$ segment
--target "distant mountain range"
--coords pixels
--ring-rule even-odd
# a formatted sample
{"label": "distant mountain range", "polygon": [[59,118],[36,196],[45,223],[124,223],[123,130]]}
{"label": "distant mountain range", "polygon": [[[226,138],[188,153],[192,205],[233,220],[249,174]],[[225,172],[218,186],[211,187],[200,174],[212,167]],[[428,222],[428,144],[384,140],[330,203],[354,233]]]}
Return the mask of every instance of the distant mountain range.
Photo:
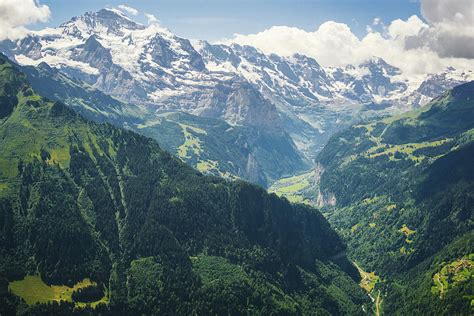
{"label": "distant mountain range", "polygon": [[[279,138],[288,136],[305,159],[312,160],[333,133],[365,117],[409,110],[424,104],[431,99],[456,85],[474,78],[472,71],[461,71],[450,68],[442,73],[419,78],[409,78],[395,67],[376,57],[359,65],[350,65],[340,68],[323,68],[313,59],[303,55],[284,57],[276,55],[267,55],[252,47],[235,45],[213,45],[203,41],[190,42],[155,24],[145,26],[131,20],[117,9],[104,9],[75,17],[54,29],[50,28],[34,32],[20,41],[4,41],[0,43],[0,50],[13,60],[23,65],[38,65],[43,62],[69,76],[80,80],[103,92],[128,104],[133,104],[152,114],[164,111],[179,111],[202,117],[223,120],[233,126],[246,126],[275,135]],[[249,159],[261,165],[266,164],[253,155]],[[265,177],[260,183],[273,182],[274,177]],[[300,169],[301,163],[297,161],[293,169]],[[260,166],[262,173],[266,173],[267,166]],[[249,179],[244,171],[237,175]],[[285,170],[280,176],[291,174]],[[234,172],[223,167],[223,172]]]}

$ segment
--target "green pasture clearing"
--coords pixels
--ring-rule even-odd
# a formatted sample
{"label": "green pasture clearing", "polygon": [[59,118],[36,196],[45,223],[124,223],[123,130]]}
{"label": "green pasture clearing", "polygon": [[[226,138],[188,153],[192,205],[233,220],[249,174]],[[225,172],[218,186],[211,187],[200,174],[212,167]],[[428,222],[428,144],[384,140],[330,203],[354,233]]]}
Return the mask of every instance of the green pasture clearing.
{"label": "green pasture clearing", "polygon": [[273,183],[268,190],[269,192],[274,193],[279,196],[287,198],[290,202],[295,203],[300,203],[311,204],[311,201],[305,195],[305,191],[313,189],[313,181],[314,173],[315,172],[311,171],[306,173],[286,178],[281,179]]}
{"label": "green pasture clearing", "polygon": [[[61,301],[65,301],[72,302],[72,293],[77,290],[92,285],[96,285],[96,283],[87,278],[77,283],[72,288],[65,285],[55,285],[49,286],[42,280],[40,276],[36,276],[28,275],[22,280],[10,282],[9,287],[8,287],[11,292],[25,300],[28,305],[33,305],[37,303],[48,303],[54,301],[58,302]],[[107,292],[102,299],[98,301],[90,303],[86,303],[76,302],[76,306],[80,307],[84,307],[87,305],[94,307],[101,303],[109,304]]]}
{"label": "green pasture clearing", "polygon": [[441,300],[449,290],[465,282],[472,281],[474,277],[474,254],[470,254],[450,263],[446,264],[441,267],[440,271],[433,275],[433,285],[431,289],[432,293],[439,296]]}
{"label": "green pasture clearing", "polygon": [[367,293],[371,293],[373,290],[376,284],[380,281],[380,277],[376,275],[375,271],[371,272],[367,272],[362,269],[355,261],[354,264],[358,270],[359,273],[361,277],[361,280],[359,284],[361,288],[365,290]]}
{"label": "green pasture clearing", "polygon": [[193,133],[207,135],[206,131],[202,129],[188,125],[183,124],[179,123],[182,129],[185,138],[185,142],[178,148],[178,156],[184,159],[191,159],[190,153],[194,153],[198,158],[203,151],[202,146],[202,141]]}

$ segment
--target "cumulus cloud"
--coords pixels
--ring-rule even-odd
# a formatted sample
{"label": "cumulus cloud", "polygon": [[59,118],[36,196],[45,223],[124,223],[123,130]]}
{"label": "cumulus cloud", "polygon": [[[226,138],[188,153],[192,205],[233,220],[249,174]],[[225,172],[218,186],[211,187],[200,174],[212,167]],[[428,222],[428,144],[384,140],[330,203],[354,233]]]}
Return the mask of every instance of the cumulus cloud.
{"label": "cumulus cloud", "polygon": [[50,10],[48,6],[39,4],[39,2],[32,0],[0,0],[0,40],[7,39],[17,39],[23,37],[28,31],[25,26],[26,25],[38,22],[46,22],[49,18],[51,14]]}
{"label": "cumulus cloud", "polygon": [[152,14],[148,14],[146,13],[144,14],[147,19],[149,24],[159,24],[159,20]]}
{"label": "cumulus cloud", "polygon": [[428,20],[433,23],[438,23],[451,22],[469,25],[471,25],[471,27],[474,20],[474,3],[470,0],[421,0],[421,11],[423,16]]}
{"label": "cumulus cloud", "polygon": [[419,34],[407,39],[407,49],[423,47],[427,47],[436,52],[442,57],[474,58],[474,2],[471,0],[452,0],[448,1],[438,0],[423,0],[421,3],[421,11],[424,18],[429,21],[431,27],[423,29]]}
{"label": "cumulus cloud", "polygon": [[123,5],[119,5],[118,8],[125,11],[134,16],[138,15],[138,10],[132,7],[122,4]]}
{"label": "cumulus cloud", "polygon": [[[354,58],[353,53],[353,48],[360,45],[359,39],[354,35],[346,24],[331,21],[323,23],[316,32],[308,32],[295,27],[279,26],[275,26],[258,34],[244,35],[236,34],[232,40],[227,41],[241,44],[254,46],[267,53],[274,53],[287,56],[296,53],[300,53],[317,58],[318,62],[330,66],[334,66],[352,62]],[[333,55],[337,50],[337,56]]]}
{"label": "cumulus cloud", "polygon": [[421,0],[422,13],[427,22],[414,15],[405,20],[397,19],[386,25],[379,18],[375,18],[371,25],[367,26],[367,33],[363,38],[359,39],[346,24],[329,21],[321,24],[317,30],[312,32],[286,26],[275,26],[259,33],[247,35],[237,34],[232,39],[222,41],[227,44],[234,43],[254,46],[266,53],[274,53],[287,56],[300,53],[313,57],[324,66],[342,66],[348,64],[357,64],[374,56],[380,57],[410,74],[423,74],[441,71],[450,65],[460,69],[474,69],[474,40],[472,0],[453,0],[449,1],[437,0]]}

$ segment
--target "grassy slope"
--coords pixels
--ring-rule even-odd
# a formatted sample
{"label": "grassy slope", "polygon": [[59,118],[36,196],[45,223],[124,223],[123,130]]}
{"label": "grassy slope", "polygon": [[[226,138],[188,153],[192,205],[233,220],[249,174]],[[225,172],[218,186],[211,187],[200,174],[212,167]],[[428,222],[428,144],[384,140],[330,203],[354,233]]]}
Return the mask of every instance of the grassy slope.
{"label": "grassy slope", "polygon": [[[71,287],[63,285],[62,286],[54,285],[50,286],[44,283],[42,279],[38,276],[25,276],[24,279],[11,282],[8,289],[14,294],[22,298],[29,305],[33,305],[39,303],[48,303],[54,301],[58,302],[63,301],[72,302],[72,294],[73,292],[91,285],[97,284],[96,283],[87,278],[75,284]],[[79,307],[83,307],[87,305],[94,307],[100,304],[108,304],[108,298],[105,294],[103,298],[95,302],[87,303],[76,302],[75,305]]]}
{"label": "grassy slope", "polygon": [[287,198],[290,202],[297,203],[304,203],[310,205],[314,205],[316,196],[315,195],[315,175],[313,171],[311,171],[306,173],[295,176],[290,177],[281,179],[273,183],[268,190],[280,196]]}

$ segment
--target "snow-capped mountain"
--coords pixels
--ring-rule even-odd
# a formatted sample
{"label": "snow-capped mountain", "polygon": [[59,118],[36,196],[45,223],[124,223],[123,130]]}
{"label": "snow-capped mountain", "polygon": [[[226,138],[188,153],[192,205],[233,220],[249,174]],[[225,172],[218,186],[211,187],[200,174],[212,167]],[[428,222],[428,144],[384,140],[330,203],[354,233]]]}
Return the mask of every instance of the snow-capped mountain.
{"label": "snow-capped mountain", "polygon": [[[409,106],[415,107],[423,105],[432,98],[460,83],[472,80],[474,76],[473,71],[458,71],[451,67],[441,73],[424,76],[412,77],[402,73],[400,69],[389,64],[381,58],[374,57],[358,65],[348,65],[344,67],[322,67],[315,59],[299,54],[288,57],[279,56],[274,54],[267,55],[250,46],[211,44],[205,41],[197,41],[192,44],[201,55],[208,69],[222,73],[236,73],[258,86],[260,91],[268,98],[277,103],[284,102],[293,106],[346,104],[384,104],[390,106],[401,106],[400,101],[414,95],[426,96],[428,100],[422,100],[410,105],[405,104],[405,110],[410,110]],[[432,87],[431,91],[425,88],[426,85]]]}
{"label": "snow-capped mountain", "polygon": [[235,44],[230,46],[220,45],[212,45],[204,41],[193,43],[202,56],[208,69],[218,72],[230,73],[238,73],[252,83],[257,85],[261,91],[269,95],[271,94],[295,106],[302,105],[305,103],[318,102],[321,100],[332,100],[333,96],[329,88],[331,84],[325,72],[322,68],[314,59],[301,55],[296,55],[290,58],[283,57],[276,55],[266,55],[251,46],[242,46]]}
{"label": "snow-capped mountain", "polygon": [[408,90],[408,85],[399,78],[401,74],[401,70],[387,63],[382,59],[378,58],[374,58],[356,66],[349,65],[343,68],[327,69],[337,91],[344,96],[352,100],[364,103],[381,103],[393,97],[397,98]]}
{"label": "snow-capped mountain", "polygon": [[103,9],[97,12],[89,12],[74,18],[54,29],[49,28],[38,32],[33,32],[27,37],[15,43],[4,42],[1,46],[3,51],[11,58],[24,65],[37,65],[44,62],[71,76],[81,79],[104,92],[127,102],[160,110],[178,110],[201,116],[224,119],[230,123],[262,127],[276,131],[281,131],[281,125],[275,106],[261,96],[254,87],[234,74],[224,74],[212,73],[207,70],[201,56],[193,47],[188,40],[177,37],[168,30],[155,24],[145,26],[131,20],[118,10],[110,9]]}
{"label": "snow-capped mountain", "polygon": [[440,74],[414,78],[405,75],[397,68],[376,57],[359,64],[336,68],[323,68],[315,59],[299,54],[289,57],[265,54],[251,46],[210,44],[204,41],[189,42],[157,24],[144,25],[134,22],[120,11],[113,9],[103,9],[73,18],[57,27],[31,32],[27,37],[15,42],[9,41],[0,42],[0,50],[22,65],[37,65],[43,62],[72,77],[77,78],[108,94],[128,103],[132,103],[152,111],[180,111],[200,116],[224,120],[233,125],[251,126],[280,135],[288,133],[300,151],[310,158],[314,157],[333,133],[364,117],[406,110],[425,104],[433,97],[460,83],[474,79],[473,72],[448,69]]}
{"label": "snow-capped mountain", "polygon": [[288,57],[279,56],[274,54],[267,55],[250,46],[213,44],[203,41],[197,41],[192,44],[201,55],[208,69],[223,74],[234,73],[248,80],[268,99],[276,105],[287,129],[300,150],[311,158],[321,149],[332,134],[352,123],[365,117],[409,110],[423,105],[436,96],[460,83],[474,79],[473,72],[460,72],[451,68],[440,74],[414,78],[403,74],[401,70],[376,57],[357,65],[349,65],[337,68],[323,67],[313,58],[298,54]]}

